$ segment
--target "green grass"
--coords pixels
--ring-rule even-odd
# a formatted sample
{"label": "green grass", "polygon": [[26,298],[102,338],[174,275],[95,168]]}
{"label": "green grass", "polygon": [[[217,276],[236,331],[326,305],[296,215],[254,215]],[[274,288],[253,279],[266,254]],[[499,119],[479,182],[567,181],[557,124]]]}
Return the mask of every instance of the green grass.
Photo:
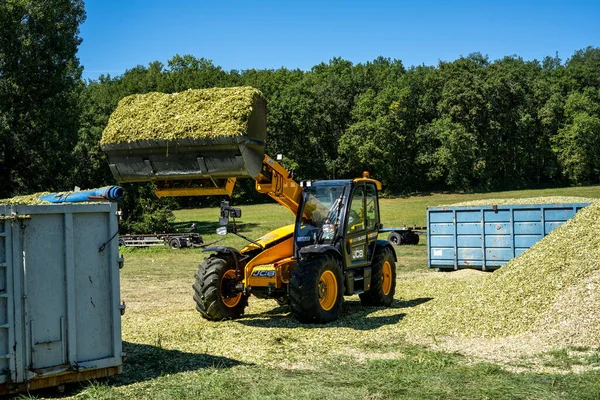
{"label": "green grass", "polygon": [[[403,320],[422,304],[428,302],[441,288],[458,284],[463,279],[473,279],[470,275],[433,273],[426,268],[426,245],[397,247],[398,263],[397,294],[391,308],[362,307],[356,296],[347,298],[340,320],[324,325],[302,325],[292,318],[287,308],[278,306],[275,301],[251,298],[245,317],[234,321],[212,322],[203,320],[194,308],[191,285],[198,265],[207,254],[198,249],[173,250],[168,248],[125,249],[125,266],[121,273],[122,297],[127,303],[127,313],[122,317],[124,346],[127,356],[122,375],[91,385],[72,385],[66,395],[78,398],[111,399],[117,398],[146,399],[192,398],[199,399],[469,399],[600,399],[600,350],[591,348],[554,349],[512,362],[495,363],[432,345],[418,345],[403,327]],[[437,195],[381,200],[382,220],[386,226],[421,225],[425,223],[424,213],[427,206],[490,197],[578,196],[600,197],[600,187],[534,191],[508,192],[479,195]],[[243,217],[238,221],[241,234],[256,238],[275,228],[293,222],[291,213],[277,204],[242,206]],[[222,239],[221,244],[240,247],[246,242],[232,234],[222,238],[215,234],[218,208],[176,211],[177,226],[183,230],[195,221],[206,241]],[[34,396],[45,397],[53,392],[36,392]]]}
{"label": "green grass", "polygon": [[589,187],[575,187],[548,189],[512,191],[486,193],[464,194],[435,194],[389,199],[390,198],[381,199],[381,218],[384,226],[421,225],[426,225],[426,208],[432,206],[445,205],[474,200],[487,199],[518,198],[555,196],[574,196],[581,197],[600,198],[600,186],[591,186]]}
{"label": "green grass", "polygon": [[511,373],[489,363],[470,364],[462,355],[433,351],[420,347],[406,345],[395,359],[379,359],[357,362],[350,356],[324,356],[326,361],[316,368],[299,370],[240,363],[230,359],[222,359],[200,354],[188,354],[157,347],[126,344],[131,356],[137,359],[126,366],[124,374],[106,382],[81,388],[73,387],[70,393],[84,399],[146,398],[151,399],[321,399],[586,399],[597,399],[600,395],[600,374],[593,372],[574,374]]}

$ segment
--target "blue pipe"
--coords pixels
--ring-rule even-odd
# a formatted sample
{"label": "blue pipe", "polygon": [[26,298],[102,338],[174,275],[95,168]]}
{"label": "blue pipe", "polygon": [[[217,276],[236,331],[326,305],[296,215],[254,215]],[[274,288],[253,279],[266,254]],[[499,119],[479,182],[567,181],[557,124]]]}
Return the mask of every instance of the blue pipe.
{"label": "blue pipe", "polygon": [[45,201],[53,203],[62,203],[66,202],[70,203],[107,200],[112,201],[118,201],[124,198],[124,189],[119,186],[110,186],[97,189],[93,189],[69,193],[54,193],[38,197],[39,199]]}

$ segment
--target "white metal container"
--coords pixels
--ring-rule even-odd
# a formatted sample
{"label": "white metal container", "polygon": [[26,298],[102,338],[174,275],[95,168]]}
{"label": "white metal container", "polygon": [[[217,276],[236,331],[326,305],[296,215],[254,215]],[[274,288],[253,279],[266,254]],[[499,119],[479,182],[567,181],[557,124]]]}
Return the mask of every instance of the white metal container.
{"label": "white metal container", "polygon": [[59,385],[64,383],[108,376],[120,373],[122,361],[121,316],[119,270],[117,206],[113,203],[89,204],[90,203],[47,205],[0,205],[0,392],[6,393]]}

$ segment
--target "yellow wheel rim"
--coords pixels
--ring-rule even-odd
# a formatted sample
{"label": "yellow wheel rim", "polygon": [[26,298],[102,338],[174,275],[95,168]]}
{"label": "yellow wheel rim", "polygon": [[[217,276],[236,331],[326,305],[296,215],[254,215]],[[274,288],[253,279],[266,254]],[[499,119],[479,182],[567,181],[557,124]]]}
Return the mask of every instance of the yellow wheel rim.
{"label": "yellow wheel rim", "polygon": [[242,297],[242,293],[240,293],[234,297],[223,297],[222,293],[223,287],[223,280],[227,278],[229,279],[235,277],[235,270],[231,269],[231,270],[226,271],[223,276],[221,282],[221,297],[223,302],[227,307],[232,308],[236,306],[240,301]]}
{"label": "yellow wheel rim", "polygon": [[334,273],[328,270],[323,272],[320,278],[318,285],[319,302],[323,310],[327,311],[331,310],[334,306],[336,302],[338,294],[338,289],[337,280]]}
{"label": "yellow wheel rim", "polygon": [[388,295],[390,293],[392,285],[392,271],[391,264],[387,261],[385,261],[382,268],[382,287],[383,293],[384,295]]}

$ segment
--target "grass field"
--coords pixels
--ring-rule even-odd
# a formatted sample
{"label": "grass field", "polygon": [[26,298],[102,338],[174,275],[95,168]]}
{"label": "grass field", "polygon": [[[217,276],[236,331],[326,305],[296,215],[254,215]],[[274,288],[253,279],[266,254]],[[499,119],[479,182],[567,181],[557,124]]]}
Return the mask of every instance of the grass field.
{"label": "grass field", "polygon": [[[122,317],[124,348],[127,355],[123,374],[104,382],[70,386],[66,395],[81,399],[94,398],[170,399],[181,398],[208,399],[521,399],[600,399],[600,349],[587,347],[548,347],[532,338],[505,339],[421,337],[405,328],[403,323],[419,305],[431,300],[441,288],[459,284],[462,280],[477,279],[482,272],[466,271],[448,274],[432,272],[426,268],[426,245],[422,244],[397,247],[397,290],[394,305],[388,309],[361,306],[357,296],[347,297],[340,320],[326,325],[301,325],[291,317],[287,308],[278,306],[275,301],[252,298],[244,317],[236,321],[209,322],[200,318],[192,299],[193,275],[205,254],[197,249],[125,249],[125,267],[121,273],[122,299],[127,302],[127,313]],[[425,207],[484,198],[505,198],[551,196],[575,196],[600,198],[600,187],[588,187],[467,195],[435,195],[381,200],[382,223],[386,226],[425,225]],[[240,232],[253,238],[293,221],[291,213],[277,204],[242,206],[243,217],[239,222]],[[215,233],[218,209],[177,210],[177,226],[183,229],[195,221],[206,242],[221,239]],[[238,247],[244,245],[244,240],[229,234],[219,243]],[[32,397],[50,396],[53,392],[35,392]]]}

